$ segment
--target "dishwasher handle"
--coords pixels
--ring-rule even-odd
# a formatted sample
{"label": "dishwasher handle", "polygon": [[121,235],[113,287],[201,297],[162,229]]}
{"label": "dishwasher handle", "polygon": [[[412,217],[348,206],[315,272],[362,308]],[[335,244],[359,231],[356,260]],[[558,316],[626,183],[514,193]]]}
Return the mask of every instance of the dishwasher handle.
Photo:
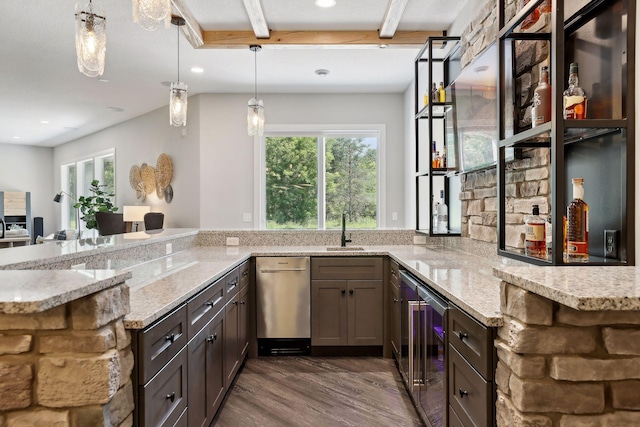
{"label": "dishwasher handle", "polygon": [[288,272],[295,272],[306,271],[306,268],[302,267],[300,268],[291,268],[287,269],[287,268],[267,269],[261,269],[260,272],[263,273],[267,273]]}

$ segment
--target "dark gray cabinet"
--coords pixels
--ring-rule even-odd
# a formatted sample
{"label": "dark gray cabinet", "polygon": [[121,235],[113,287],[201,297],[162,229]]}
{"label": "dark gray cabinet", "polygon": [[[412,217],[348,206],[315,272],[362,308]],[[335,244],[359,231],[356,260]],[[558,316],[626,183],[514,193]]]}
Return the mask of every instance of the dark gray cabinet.
{"label": "dark gray cabinet", "polygon": [[399,287],[391,281],[389,294],[390,314],[389,328],[390,332],[390,344],[393,357],[398,361],[400,361],[400,326],[401,308]]}
{"label": "dark gray cabinet", "polygon": [[239,347],[238,343],[239,321],[239,297],[237,294],[230,299],[225,308],[225,316],[226,320],[224,328],[224,353],[225,375],[225,382],[226,388],[230,386],[237,371],[239,366]]}
{"label": "dark gray cabinet", "polygon": [[311,342],[312,346],[382,346],[384,337],[383,328],[383,259],[378,257],[347,257],[341,258],[332,257],[328,258],[312,258],[311,287]]}

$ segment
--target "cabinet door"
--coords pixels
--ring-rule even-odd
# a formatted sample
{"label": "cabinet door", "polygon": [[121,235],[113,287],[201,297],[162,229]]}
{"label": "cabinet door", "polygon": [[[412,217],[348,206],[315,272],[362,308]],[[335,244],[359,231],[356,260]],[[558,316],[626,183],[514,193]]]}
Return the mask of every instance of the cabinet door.
{"label": "cabinet door", "polygon": [[400,359],[400,310],[401,304],[400,302],[399,289],[391,282],[390,291],[391,318],[390,321],[390,340],[393,354],[398,362]]}
{"label": "cabinet door", "polygon": [[225,319],[224,350],[225,358],[225,386],[229,387],[237,371],[239,364],[238,356],[239,352],[238,345],[238,337],[239,327],[238,323],[239,317],[239,295],[236,293],[229,301],[226,306]]}
{"label": "cabinet door", "polygon": [[224,359],[225,317],[222,311],[211,321],[208,328],[209,334],[207,338],[207,382],[206,386],[207,402],[207,418],[210,422],[213,418],[221,403],[225,395],[225,372]]}
{"label": "cabinet door", "polygon": [[383,283],[381,280],[349,280],[348,285],[348,345],[359,346],[371,346],[383,344]]}
{"label": "cabinet door", "polygon": [[311,337],[311,344],[315,346],[340,346],[347,345],[347,300],[346,296],[347,286],[347,280],[312,280],[311,311],[312,322]]}
{"label": "cabinet door", "polygon": [[211,420],[208,418],[207,409],[209,396],[207,396],[206,387],[208,381],[207,356],[207,338],[209,334],[209,329],[206,325],[189,343],[187,348],[188,352],[188,418],[190,427],[197,427],[208,426]]}
{"label": "cabinet door", "polygon": [[248,332],[248,306],[249,286],[247,285],[240,291],[239,298],[239,331],[238,335],[239,357],[240,364],[245,358],[249,347]]}

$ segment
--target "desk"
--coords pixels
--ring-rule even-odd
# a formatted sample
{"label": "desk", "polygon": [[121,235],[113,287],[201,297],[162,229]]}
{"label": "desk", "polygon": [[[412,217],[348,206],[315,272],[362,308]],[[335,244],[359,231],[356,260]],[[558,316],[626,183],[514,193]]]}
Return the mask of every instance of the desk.
{"label": "desk", "polygon": [[31,240],[30,236],[14,236],[16,237],[12,237],[2,238],[0,240],[0,248],[6,247],[10,248],[14,246],[14,244],[25,245],[29,245]]}

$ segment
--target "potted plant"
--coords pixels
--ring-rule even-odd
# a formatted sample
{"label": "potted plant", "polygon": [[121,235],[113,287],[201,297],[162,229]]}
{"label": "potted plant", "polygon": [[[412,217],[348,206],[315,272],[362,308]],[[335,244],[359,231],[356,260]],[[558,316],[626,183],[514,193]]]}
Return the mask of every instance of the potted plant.
{"label": "potted plant", "polygon": [[107,185],[100,185],[98,180],[92,180],[89,191],[94,194],[88,197],[80,196],[77,202],[73,207],[77,209],[79,208],[82,215],[81,218],[85,223],[87,229],[97,229],[97,222],[95,218],[95,212],[116,212],[119,208],[112,203],[112,199],[116,195],[102,190]]}

